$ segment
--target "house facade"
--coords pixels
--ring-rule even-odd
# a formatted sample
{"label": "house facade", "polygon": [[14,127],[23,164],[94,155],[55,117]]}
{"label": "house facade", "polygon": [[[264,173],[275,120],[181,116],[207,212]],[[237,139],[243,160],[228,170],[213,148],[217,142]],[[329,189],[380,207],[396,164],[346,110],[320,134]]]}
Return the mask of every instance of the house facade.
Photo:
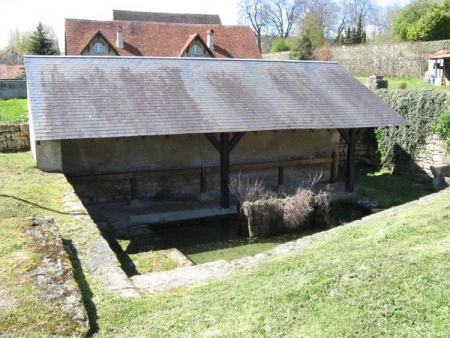
{"label": "house facade", "polygon": [[445,86],[450,85],[450,50],[443,50],[433,54],[429,55],[428,62],[428,70],[426,75],[427,79],[426,79],[429,83],[433,83],[438,86]]}

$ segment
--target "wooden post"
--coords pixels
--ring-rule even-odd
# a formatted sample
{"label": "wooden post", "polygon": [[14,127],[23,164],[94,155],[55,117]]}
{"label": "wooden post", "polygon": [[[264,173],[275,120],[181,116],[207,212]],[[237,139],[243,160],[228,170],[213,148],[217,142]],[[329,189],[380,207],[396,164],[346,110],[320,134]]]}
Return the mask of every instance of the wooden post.
{"label": "wooden post", "polygon": [[338,164],[337,161],[337,156],[336,152],[333,152],[332,155],[332,159],[330,171],[330,184],[335,183],[336,179],[337,169]]}
{"label": "wooden post", "polygon": [[338,129],[339,132],[344,139],[347,143],[347,152],[346,175],[346,184],[345,188],[346,192],[354,192],[355,174],[356,150],[356,145],[358,137],[360,133],[360,129],[355,129],[353,128],[348,130],[342,129]]}
{"label": "wooden post", "polygon": [[132,200],[137,200],[138,198],[137,179],[133,177],[133,178],[130,179]]}
{"label": "wooden post", "polygon": [[230,141],[229,133],[221,133],[220,136],[221,149],[220,156],[220,171],[221,193],[221,207],[226,209],[230,208],[230,193],[228,183],[229,179],[230,165]]}
{"label": "wooden post", "polygon": [[230,153],[242,138],[245,134],[245,132],[237,132],[230,141],[230,133],[226,132],[220,134],[220,143],[217,139],[213,134],[204,134],[206,138],[207,138],[220,154],[220,167],[221,189],[221,208],[230,208],[230,193],[228,183],[229,183],[230,163]]}
{"label": "wooden post", "polygon": [[278,186],[283,186],[284,184],[284,167],[280,166],[279,168],[278,166]]}
{"label": "wooden post", "polygon": [[200,176],[201,194],[206,193],[206,172],[204,167],[202,167],[201,170]]}

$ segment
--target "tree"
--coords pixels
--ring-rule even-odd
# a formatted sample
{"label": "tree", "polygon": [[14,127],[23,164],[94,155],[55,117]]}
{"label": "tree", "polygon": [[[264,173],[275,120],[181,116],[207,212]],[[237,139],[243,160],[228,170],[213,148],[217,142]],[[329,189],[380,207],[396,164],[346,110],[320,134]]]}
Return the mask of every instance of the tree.
{"label": "tree", "polygon": [[414,24],[420,20],[423,15],[437,6],[436,1],[422,0],[416,0],[398,11],[393,20],[392,26],[394,38],[397,41],[408,41],[408,31]]}
{"label": "tree", "polygon": [[371,31],[371,40],[378,42],[387,42],[393,40],[393,29],[392,25],[395,17],[400,10],[400,6],[397,4],[393,4],[381,8],[374,16],[372,23],[373,28]]}
{"label": "tree", "polygon": [[348,27],[345,35],[342,39],[342,43],[345,45],[358,44],[366,43],[366,33],[362,25],[362,14],[359,19],[356,27],[352,27],[352,28]]}
{"label": "tree", "polygon": [[361,20],[362,27],[366,27],[370,23],[375,13],[380,9],[374,4],[373,0],[341,0],[341,8],[345,16],[345,21],[347,26],[352,27],[356,27]]}
{"label": "tree", "polygon": [[305,19],[301,23],[299,28],[300,30],[300,34],[309,37],[312,44],[315,48],[322,46],[326,40],[324,33],[324,28],[321,22],[316,13],[310,12],[305,16]]}
{"label": "tree", "polygon": [[57,40],[54,34],[51,33],[49,28],[45,27],[40,21],[35,30],[31,33],[30,38],[31,41],[29,50],[30,54],[39,55],[56,55],[60,54]]}
{"label": "tree", "polygon": [[16,53],[22,56],[28,53],[29,53],[30,45],[30,33],[28,32],[20,32],[18,28],[15,28],[10,30],[7,46],[6,46],[5,50],[12,50]]}
{"label": "tree", "polygon": [[305,35],[300,34],[294,41],[292,44],[291,49],[290,56],[289,54],[290,59],[299,60],[313,60],[314,58],[314,47],[309,37]]}
{"label": "tree", "polygon": [[305,0],[308,14],[306,15],[304,20],[311,20],[311,15],[315,15],[314,21],[318,21],[316,24],[322,28],[322,34],[324,38],[328,39],[332,39],[337,33],[338,26],[340,14],[341,10],[337,3],[331,0]]}
{"label": "tree", "polygon": [[240,21],[249,24],[255,37],[257,40],[258,47],[261,52],[262,48],[262,38],[268,25],[267,6],[265,0],[239,0],[238,6]]}
{"label": "tree", "polygon": [[290,34],[295,24],[299,24],[298,23],[305,12],[305,8],[304,4],[302,0],[268,0],[267,14],[268,16],[268,22],[270,26],[277,33],[275,34],[282,38],[287,38]]}
{"label": "tree", "polygon": [[407,35],[407,40],[418,41],[418,40],[425,41],[430,41],[448,39],[450,38],[450,31],[448,28],[450,25],[450,0],[444,0],[441,4],[434,7],[422,15],[419,20],[412,24],[408,30]]}

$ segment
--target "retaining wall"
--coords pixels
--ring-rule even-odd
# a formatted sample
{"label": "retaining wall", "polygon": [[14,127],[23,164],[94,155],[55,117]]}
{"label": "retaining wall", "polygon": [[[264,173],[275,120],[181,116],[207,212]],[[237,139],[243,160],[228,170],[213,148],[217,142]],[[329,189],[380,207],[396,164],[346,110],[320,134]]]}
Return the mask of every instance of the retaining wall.
{"label": "retaining wall", "polygon": [[0,99],[5,100],[6,100],[14,98],[27,98],[27,89],[26,80],[0,80]]}
{"label": "retaining wall", "polygon": [[15,151],[28,150],[30,149],[29,132],[29,128],[28,124],[22,123],[24,124],[0,124],[0,152],[11,152]]}

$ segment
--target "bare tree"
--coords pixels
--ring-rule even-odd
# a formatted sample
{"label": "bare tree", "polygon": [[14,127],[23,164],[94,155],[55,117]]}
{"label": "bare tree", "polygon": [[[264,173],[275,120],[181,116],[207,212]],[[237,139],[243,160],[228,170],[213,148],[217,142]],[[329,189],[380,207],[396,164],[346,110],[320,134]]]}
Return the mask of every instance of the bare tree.
{"label": "bare tree", "polygon": [[344,14],[345,12],[345,19],[347,26],[352,27],[356,27],[361,19],[362,26],[365,27],[371,22],[375,14],[379,9],[374,2],[374,0],[341,0],[341,7]]}
{"label": "bare tree", "polygon": [[306,7],[303,0],[268,0],[268,21],[272,29],[274,29],[276,33],[279,37],[286,38],[289,36],[294,26],[298,24],[305,14]]}
{"label": "bare tree", "polygon": [[340,9],[339,5],[335,2],[331,0],[306,0],[307,11],[315,16],[318,20],[323,30],[323,36],[328,39],[329,39],[337,35],[338,28],[340,19],[339,18]]}
{"label": "bare tree", "polygon": [[255,37],[256,37],[259,50],[261,51],[262,43],[262,38],[266,31],[268,24],[267,8],[266,0],[240,0],[238,3],[239,21],[245,23],[249,24]]}

